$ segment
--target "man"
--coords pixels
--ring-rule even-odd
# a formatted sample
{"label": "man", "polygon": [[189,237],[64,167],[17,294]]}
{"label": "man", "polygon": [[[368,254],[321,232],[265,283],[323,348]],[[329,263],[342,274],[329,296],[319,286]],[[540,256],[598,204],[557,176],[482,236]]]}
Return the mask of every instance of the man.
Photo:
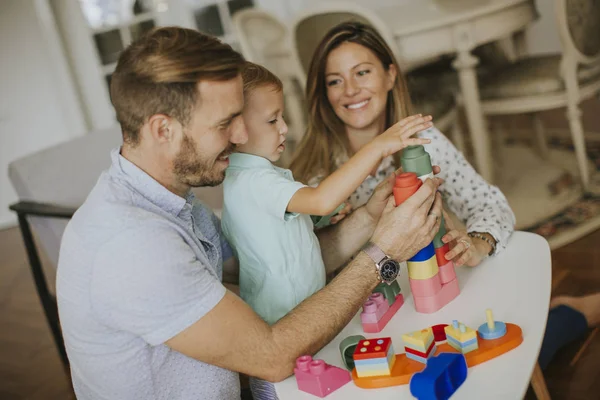
{"label": "man", "polygon": [[[318,233],[327,271],[335,270],[356,255],[346,268],[329,284],[272,326],[265,323],[240,299],[222,285],[223,261],[231,257],[231,250],[221,235],[219,220],[195,199],[189,188],[220,184],[234,146],[248,140],[240,114],[244,104],[240,71],[244,59],[229,46],[196,31],[179,28],[161,28],[138,40],[122,53],[111,82],[111,96],[123,133],[123,147],[112,152],[112,166],[106,171],[67,227],[62,243],[57,280],[59,310],[75,391],[79,399],[239,399],[238,372],[277,382],[291,375],[296,357],[316,353],[346,325],[381,279],[390,279],[388,264],[372,259],[374,248],[401,262],[409,258],[431,241],[438,228],[442,202],[436,192],[440,179],[429,180],[411,199],[395,209],[390,199],[392,179],[378,188],[369,203],[335,226]],[[370,240],[369,254],[359,249]]]}

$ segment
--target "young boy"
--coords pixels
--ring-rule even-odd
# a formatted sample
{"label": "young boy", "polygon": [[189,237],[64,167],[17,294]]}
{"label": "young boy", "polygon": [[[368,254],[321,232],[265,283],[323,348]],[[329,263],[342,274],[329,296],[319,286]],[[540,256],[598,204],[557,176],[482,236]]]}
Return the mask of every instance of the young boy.
{"label": "young boy", "polygon": [[[288,129],[283,117],[284,104],[281,81],[265,68],[248,62],[242,73],[245,101],[243,116],[248,135],[248,142],[237,147],[237,152],[232,154],[224,183],[224,206],[222,218],[223,232],[236,253],[240,266],[240,295],[267,323],[273,324],[300,303],[325,285],[325,270],[318,241],[309,215],[328,215],[349,197],[383,158],[410,145],[430,143],[428,139],[410,138],[416,133],[431,126],[430,121],[424,124],[398,123],[366,145],[340,168],[314,188],[293,180],[291,171],[273,165],[285,149],[285,142]],[[256,399],[276,398],[274,388],[271,383],[251,379],[251,388]]]}

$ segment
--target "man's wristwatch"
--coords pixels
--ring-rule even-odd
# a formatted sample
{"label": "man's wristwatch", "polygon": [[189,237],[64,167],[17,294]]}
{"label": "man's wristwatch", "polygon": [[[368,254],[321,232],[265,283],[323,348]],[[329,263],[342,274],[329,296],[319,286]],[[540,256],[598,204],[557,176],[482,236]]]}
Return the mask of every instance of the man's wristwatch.
{"label": "man's wristwatch", "polygon": [[362,249],[375,263],[378,276],[382,283],[387,283],[388,285],[395,281],[400,271],[400,264],[386,255],[379,247],[371,242],[368,242]]}

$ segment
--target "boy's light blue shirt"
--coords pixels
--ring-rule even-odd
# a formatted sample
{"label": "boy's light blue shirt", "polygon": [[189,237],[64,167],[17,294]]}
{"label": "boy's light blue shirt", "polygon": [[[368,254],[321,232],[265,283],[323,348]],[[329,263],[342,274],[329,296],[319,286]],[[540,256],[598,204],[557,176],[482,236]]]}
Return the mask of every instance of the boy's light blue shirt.
{"label": "boy's light blue shirt", "polygon": [[325,269],[318,240],[313,230],[313,223],[308,215],[286,212],[290,199],[301,188],[306,187],[301,182],[294,182],[291,171],[274,166],[269,160],[258,156],[241,153],[234,153],[229,157],[230,162],[224,183],[224,205],[222,219],[222,229],[237,255],[240,265],[240,287],[241,297],[268,323],[273,324],[306,298],[325,286]]}

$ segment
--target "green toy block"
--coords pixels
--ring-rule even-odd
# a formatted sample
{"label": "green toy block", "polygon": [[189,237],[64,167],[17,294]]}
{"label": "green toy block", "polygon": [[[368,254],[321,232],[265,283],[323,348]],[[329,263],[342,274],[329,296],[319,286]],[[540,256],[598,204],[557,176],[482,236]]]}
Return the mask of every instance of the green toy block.
{"label": "green toy block", "polygon": [[345,366],[349,371],[353,370],[355,366],[353,355],[355,351],[356,347],[360,341],[367,339],[361,335],[354,335],[344,338],[339,346],[340,353]]}
{"label": "green toy block", "polygon": [[331,214],[324,216],[319,216],[311,215],[311,218],[313,222],[315,228],[318,229],[328,226],[331,224],[330,219],[336,215],[345,207],[345,203],[343,203],[337,207]]}
{"label": "green toy block", "polygon": [[390,307],[394,302],[396,297],[401,291],[400,287],[397,281],[393,281],[389,286],[387,283],[379,283],[373,291],[373,293],[382,293],[387,300]]}

